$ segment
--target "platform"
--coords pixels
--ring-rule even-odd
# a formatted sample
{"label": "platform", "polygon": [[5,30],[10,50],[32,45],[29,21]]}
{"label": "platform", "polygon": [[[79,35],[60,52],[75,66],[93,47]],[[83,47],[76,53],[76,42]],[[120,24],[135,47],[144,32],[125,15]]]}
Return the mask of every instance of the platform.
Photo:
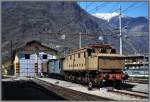
{"label": "platform", "polygon": [[[148,100],[146,99],[139,99],[134,97],[122,95],[117,94],[109,92],[103,89],[100,90],[100,89],[93,88],[93,90],[88,90],[87,87],[82,85],[70,82],[60,80],[49,78],[37,78],[39,79],[34,79],[34,81],[39,82],[37,81],[41,82],[39,84],[43,82],[43,85],[45,81],[46,85],[52,85],[62,88],[69,90],[75,91],[75,92],[79,92],[83,94],[87,94],[85,95],[88,97],[87,95],[89,95],[89,98],[88,100],[93,100],[91,99],[90,98],[91,96],[90,95],[97,97],[106,99],[111,100]],[[77,99],[72,99],[72,100],[76,100]],[[77,96],[78,93],[76,93]],[[78,99],[79,101],[80,99],[80,98]]]}
{"label": "platform", "polygon": [[134,91],[137,91],[147,93],[149,92],[149,84],[145,84],[137,83],[127,82],[127,84],[135,85],[135,87],[131,89]]}

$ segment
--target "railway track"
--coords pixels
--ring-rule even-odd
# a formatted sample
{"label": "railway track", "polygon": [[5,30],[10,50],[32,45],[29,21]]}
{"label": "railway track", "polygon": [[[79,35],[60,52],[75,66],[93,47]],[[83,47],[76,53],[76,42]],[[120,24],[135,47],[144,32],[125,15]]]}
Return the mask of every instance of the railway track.
{"label": "railway track", "polygon": [[149,80],[147,79],[128,79],[126,82],[139,83],[144,84],[148,84],[149,82]]}
{"label": "railway track", "polygon": [[120,90],[109,90],[109,92],[120,95],[125,95],[131,97],[142,99],[148,99],[148,94],[143,92],[132,91]]}
{"label": "railway track", "polygon": [[144,92],[138,91],[132,91],[130,92],[135,92],[143,94],[147,94],[148,96],[148,92]]}

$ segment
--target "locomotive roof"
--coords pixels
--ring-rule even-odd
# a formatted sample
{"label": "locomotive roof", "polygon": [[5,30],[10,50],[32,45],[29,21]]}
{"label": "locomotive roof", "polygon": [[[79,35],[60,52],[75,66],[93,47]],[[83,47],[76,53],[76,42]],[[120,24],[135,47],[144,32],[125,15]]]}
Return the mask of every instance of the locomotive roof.
{"label": "locomotive roof", "polygon": [[113,47],[108,44],[93,44],[95,45],[90,45],[83,47],[79,49],[74,49],[76,50],[70,51],[72,52],[67,55],[72,55],[70,54],[75,53],[81,51],[82,51],[89,48],[104,48],[109,49],[107,48],[113,49],[111,48]]}
{"label": "locomotive roof", "polygon": [[73,52],[79,51],[84,49],[93,48],[112,48],[110,45],[106,44],[95,44],[93,45],[89,45],[79,49],[74,50]]}

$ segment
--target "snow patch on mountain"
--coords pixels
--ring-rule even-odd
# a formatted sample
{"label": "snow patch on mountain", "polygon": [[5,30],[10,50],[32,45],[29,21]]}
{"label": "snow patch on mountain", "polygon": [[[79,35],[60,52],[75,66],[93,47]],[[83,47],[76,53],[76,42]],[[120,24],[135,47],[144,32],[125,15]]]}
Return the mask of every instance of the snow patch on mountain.
{"label": "snow patch on mountain", "polygon": [[91,14],[94,16],[98,18],[100,18],[108,21],[109,23],[109,20],[113,17],[120,15],[119,14],[115,12],[111,13],[99,13]]}

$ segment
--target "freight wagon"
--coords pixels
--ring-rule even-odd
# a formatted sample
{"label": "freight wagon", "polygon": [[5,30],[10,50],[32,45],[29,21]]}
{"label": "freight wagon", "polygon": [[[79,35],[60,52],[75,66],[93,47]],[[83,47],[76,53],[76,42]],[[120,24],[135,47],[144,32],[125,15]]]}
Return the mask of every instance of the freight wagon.
{"label": "freight wagon", "polygon": [[52,59],[48,60],[47,65],[48,65],[47,68],[47,74],[49,77],[58,78],[60,79],[61,78],[64,76],[63,69],[63,64],[64,58],[59,58],[61,59]]}

